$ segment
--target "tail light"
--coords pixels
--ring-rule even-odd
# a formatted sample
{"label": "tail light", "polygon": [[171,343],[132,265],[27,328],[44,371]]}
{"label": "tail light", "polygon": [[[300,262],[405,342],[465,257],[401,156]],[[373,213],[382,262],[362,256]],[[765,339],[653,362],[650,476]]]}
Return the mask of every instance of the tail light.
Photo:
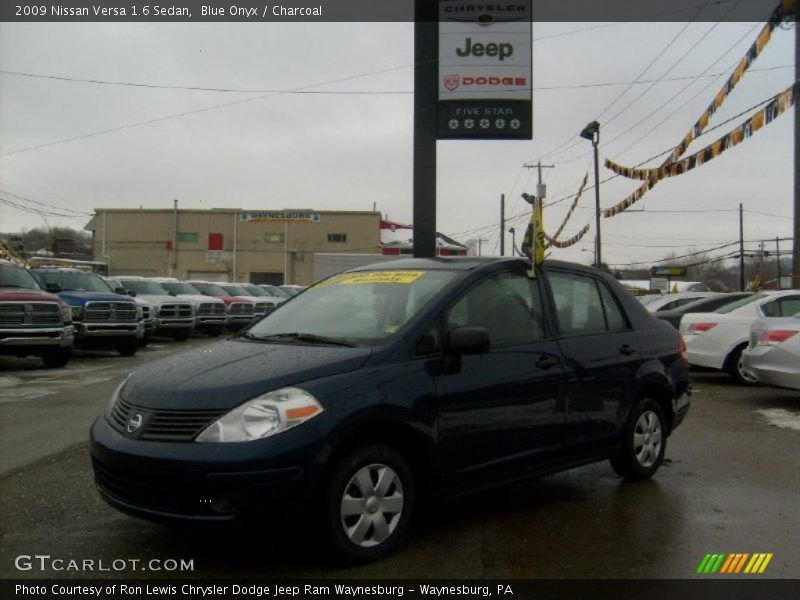
{"label": "tail light", "polygon": [[712,329],[717,326],[717,323],[709,322],[701,322],[699,323],[693,323],[689,325],[687,332],[689,334],[697,334],[704,333]]}
{"label": "tail light", "polygon": [[683,336],[679,334],[679,354],[684,364],[688,366],[689,363],[687,351],[687,347]]}
{"label": "tail light", "polygon": [[776,330],[772,330],[770,331],[762,331],[758,340],[757,345],[775,346],[786,341],[798,333],[798,331]]}

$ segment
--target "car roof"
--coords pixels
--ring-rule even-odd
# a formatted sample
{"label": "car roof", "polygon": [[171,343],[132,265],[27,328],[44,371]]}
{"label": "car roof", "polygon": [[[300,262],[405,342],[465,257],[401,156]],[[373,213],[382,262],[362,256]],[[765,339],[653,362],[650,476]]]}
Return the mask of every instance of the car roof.
{"label": "car roof", "polygon": [[[384,270],[400,270],[413,269],[436,270],[459,270],[468,271],[494,264],[504,263],[508,264],[519,263],[529,267],[530,260],[523,257],[498,257],[464,256],[458,257],[414,258],[401,259],[387,262],[375,263],[350,269],[349,272]],[[562,267],[590,272],[597,272],[593,267],[565,261],[555,260],[548,260],[544,262],[544,267]]]}

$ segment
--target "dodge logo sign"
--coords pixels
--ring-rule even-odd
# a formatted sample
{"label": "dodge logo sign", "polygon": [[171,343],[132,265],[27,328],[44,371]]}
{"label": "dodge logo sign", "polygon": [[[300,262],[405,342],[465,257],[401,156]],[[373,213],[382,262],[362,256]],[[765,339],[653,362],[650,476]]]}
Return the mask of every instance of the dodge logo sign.
{"label": "dodge logo sign", "polygon": [[143,422],[143,418],[141,414],[137,413],[131,417],[128,421],[126,429],[128,433],[132,433],[139,429]]}
{"label": "dodge logo sign", "polygon": [[444,85],[446,89],[451,91],[456,89],[459,85],[459,75],[446,75],[444,78]]}

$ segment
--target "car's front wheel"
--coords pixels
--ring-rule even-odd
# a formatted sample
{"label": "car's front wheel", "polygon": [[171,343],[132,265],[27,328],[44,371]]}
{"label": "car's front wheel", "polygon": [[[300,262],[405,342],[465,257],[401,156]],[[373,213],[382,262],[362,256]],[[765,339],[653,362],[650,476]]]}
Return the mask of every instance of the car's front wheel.
{"label": "car's front wheel", "polygon": [[139,341],[132,343],[121,343],[116,346],[116,350],[120,356],[127,357],[134,356],[139,348]]}
{"label": "car's front wheel", "polygon": [[631,412],[623,433],[623,438],[619,452],[611,458],[611,464],[616,473],[627,480],[641,480],[651,477],[658,469],[662,463],[666,447],[666,424],[662,408],[656,401],[650,398],[642,398],[636,403]]}
{"label": "car's front wheel", "polygon": [[328,539],[337,554],[351,560],[371,560],[385,555],[398,545],[408,528],[415,502],[415,483],[411,470],[402,456],[390,447],[381,445],[361,446],[345,455],[334,467],[325,490],[325,528]]}
{"label": "car's front wheel", "polygon": [[728,358],[727,363],[727,370],[732,379],[738,383],[744,385],[754,385],[758,383],[758,379],[744,368],[744,352],[748,345],[744,344],[735,349]]}

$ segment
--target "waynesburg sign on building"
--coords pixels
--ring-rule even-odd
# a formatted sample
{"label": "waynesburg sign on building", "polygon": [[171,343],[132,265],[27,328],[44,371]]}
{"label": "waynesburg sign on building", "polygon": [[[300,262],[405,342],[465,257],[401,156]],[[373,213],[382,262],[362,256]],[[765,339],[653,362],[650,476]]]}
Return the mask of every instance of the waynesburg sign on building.
{"label": "waynesburg sign on building", "polygon": [[439,13],[438,138],[467,138],[532,139],[532,23],[531,0],[490,3],[468,0],[439,0]]}
{"label": "waynesburg sign on building", "polygon": [[317,213],[306,211],[246,211],[240,213],[240,220],[243,222],[314,222],[316,223],[321,221],[321,215]]}

